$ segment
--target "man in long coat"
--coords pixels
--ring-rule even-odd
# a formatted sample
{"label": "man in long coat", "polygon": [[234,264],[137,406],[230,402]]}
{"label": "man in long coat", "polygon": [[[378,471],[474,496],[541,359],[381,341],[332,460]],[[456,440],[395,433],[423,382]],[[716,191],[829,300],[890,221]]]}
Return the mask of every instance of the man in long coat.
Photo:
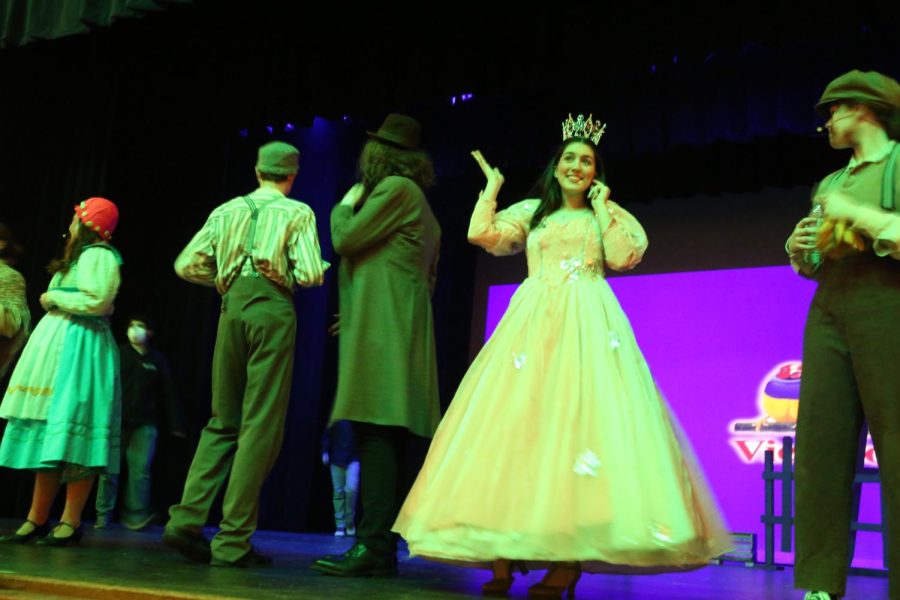
{"label": "man in long coat", "polygon": [[391,114],[376,133],[370,133],[360,161],[363,182],[354,186],[331,213],[331,233],[335,250],[342,258],[339,270],[339,363],[337,392],[331,422],[345,419],[353,422],[360,460],[360,495],[363,511],[356,545],[343,555],[325,557],[315,562],[312,568],[334,576],[390,575],[396,573],[396,535],[390,531],[404,497],[401,473],[410,436],[432,437],[440,417],[431,297],[436,279],[440,229],[423,191],[433,181],[433,169],[427,155],[419,149],[420,125],[408,116]]}

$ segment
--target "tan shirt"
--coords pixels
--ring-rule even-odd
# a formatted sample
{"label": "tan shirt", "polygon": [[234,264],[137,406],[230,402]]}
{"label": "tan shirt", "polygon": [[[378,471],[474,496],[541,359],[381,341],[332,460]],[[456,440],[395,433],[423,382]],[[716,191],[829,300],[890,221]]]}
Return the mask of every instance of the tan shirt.
{"label": "tan shirt", "polygon": [[[834,191],[839,191],[847,195],[857,204],[881,211],[882,185],[887,160],[897,142],[891,139],[877,155],[867,160],[860,161],[852,155],[847,166],[827,176],[815,187],[810,199],[814,204],[816,196]],[[880,256],[889,256],[900,260],[900,254],[897,250],[896,233],[877,231],[863,231],[873,239],[873,251]],[[800,274],[810,275],[813,269],[804,259],[803,252],[790,255],[791,264]],[[895,202],[900,204],[900,172],[894,179],[895,191]],[[896,164],[900,170],[900,160]]]}

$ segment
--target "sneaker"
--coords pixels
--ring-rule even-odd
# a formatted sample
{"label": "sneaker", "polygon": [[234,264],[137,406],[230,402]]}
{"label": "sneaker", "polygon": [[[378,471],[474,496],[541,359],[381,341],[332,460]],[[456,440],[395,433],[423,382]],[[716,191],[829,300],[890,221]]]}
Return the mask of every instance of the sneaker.
{"label": "sneaker", "polygon": [[807,591],[804,597],[804,600],[840,600],[841,596],[831,594],[827,592],[819,591]]}
{"label": "sneaker", "polygon": [[337,527],[333,535],[336,537],[344,537],[346,534],[344,527]]}
{"label": "sneaker", "polygon": [[157,517],[156,513],[150,513],[150,514],[136,520],[122,518],[122,525],[126,528],[133,531],[139,531],[145,528],[153,522]]}
{"label": "sneaker", "polygon": [[356,530],[355,526],[348,526],[346,530],[346,535],[351,537],[356,535]]}
{"label": "sneaker", "polygon": [[98,514],[95,523],[93,527],[96,529],[105,529],[109,527],[111,520],[107,514]]}

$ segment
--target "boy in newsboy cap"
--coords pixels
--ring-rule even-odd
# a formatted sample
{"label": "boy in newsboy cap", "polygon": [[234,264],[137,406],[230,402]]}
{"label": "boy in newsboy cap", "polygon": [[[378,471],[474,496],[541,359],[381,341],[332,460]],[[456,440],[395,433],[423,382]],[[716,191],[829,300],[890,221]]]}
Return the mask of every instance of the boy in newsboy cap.
{"label": "boy in newsboy cap", "polygon": [[[806,600],[831,600],[844,595],[848,565],[852,486],[861,430],[867,422],[879,461],[891,600],[900,598],[900,421],[900,373],[896,343],[900,335],[900,256],[887,230],[900,199],[900,146],[897,142],[900,113],[900,83],[880,73],[854,70],[838,77],[827,86],[815,109],[826,121],[830,146],[853,151],[847,166],[825,177],[812,193],[813,203],[824,207],[825,227],[817,228],[814,219],[802,219],[789,238],[787,248],[796,271],[819,282],[808,315],[804,337],[803,369],[797,430],[796,523],[797,544],[794,587],[808,590]],[[850,212],[845,206],[882,214],[875,227],[846,217]],[[815,247],[821,251],[820,260],[808,260]]]}
{"label": "boy in newsboy cap", "polygon": [[[250,567],[270,565],[272,559],[257,552],[249,541],[256,528],[260,490],[280,451],[293,371],[296,319],[292,293],[296,286],[309,287],[322,285],[327,263],[321,259],[315,216],[308,205],[287,197],[298,171],[299,151],[285,142],[272,142],[260,147],[255,171],[259,189],[226,202],[213,210],[205,224],[175,260],[175,273],[189,282],[215,287],[222,297],[213,361],[211,418],[203,431],[186,481],[181,502],[170,509],[170,517],[163,534],[163,542],[193,560],[221,567]],[[223,484],[225,488],[220,529],[211,542],[201,535],[212,504]]]}

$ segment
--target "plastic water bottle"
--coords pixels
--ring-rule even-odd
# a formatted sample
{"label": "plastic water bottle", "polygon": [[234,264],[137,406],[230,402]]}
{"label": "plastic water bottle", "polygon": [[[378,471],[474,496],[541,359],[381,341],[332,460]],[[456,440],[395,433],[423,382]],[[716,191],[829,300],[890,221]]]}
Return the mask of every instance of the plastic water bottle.
{"label": "plastic water bottle", "polygon": [[[806,262],[816,268],[820,266],[822,259],[820,250],[818,248],[814,248],[806,252],[804,259]],[[815,226],[817,230],[821,228],[824,220],[824,215],[822,206],[817,202],[813,207],[808,216],[815,219]]]}

